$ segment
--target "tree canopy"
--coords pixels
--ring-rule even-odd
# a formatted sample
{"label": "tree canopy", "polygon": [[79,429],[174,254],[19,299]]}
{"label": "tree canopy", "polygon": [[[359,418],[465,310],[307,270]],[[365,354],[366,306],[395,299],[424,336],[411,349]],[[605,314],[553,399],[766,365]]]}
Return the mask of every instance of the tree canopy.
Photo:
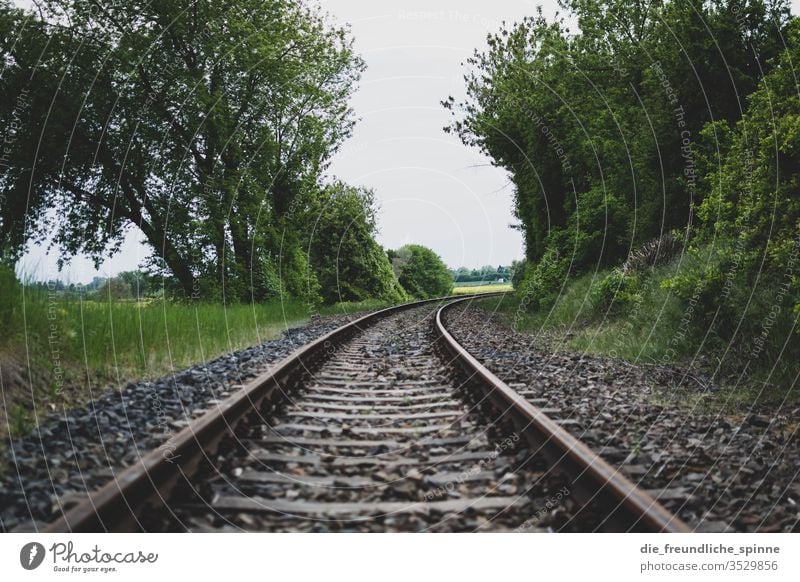
{"label": "tree canopy", "polygon": [[465,76],[468,98],[460,104],[451,98],[443,103],[454,115],[448,130],[459,135],[465,144],[481,149],[497,165],[507,170],[514,186],[515,210],[523,231],[528,265],[525,276],[538,301],[554,296],[566,276],[600,267],[621,264],[632,250],[675,229],[686,232],[696,225],[696,212],[709,194],[711,177],[702,164],[720,161],[722,127],[738,123],[749,106],[746,98],[778,62],[790,20],[788,2],[781,0],[680,0],[633,3],[620,0],[562,0],[561,7],[578,24],[578,31],[571,31],[564,17],[549,21],[540,13],[488,37],[488,50],[474,53]]}
{"label": "tree canopy", "polygon": [[138,229],[154,253],[153,268],[176,278],[185,295],[219,295],[235,299],[259,299],[284,291],[301,295],[312,289],[308,259],[301,250],[300,222],[324,188],[319,180],[331,156],[350,133],[354,121],[348,103],[364,65],[354,53],[347,29],[331,26],[319,12],[296,0],[264,0],[151,2],[142,0],[47,0],[38,14],[0,5],[0,50],[3,54],[0,117],[8,128],[0,177],[0,240],[5,258],[14,260],[29,241],[51,240],[64,251],[63,261],[80,252],[101,260],[116,250],[129,229]]}
{"label": "tree canopy", "polygon": [[320,292],[325,302],[359,301],[374,298],[395,302],[405,299],[405,293],[396,278],[386,254],[375,241],[376,223],[374,208],[374,194],[369,190],[354,188],[338,182],[324,189],[323,195],[317,198],[306,219],[309,254],[320,285]]}

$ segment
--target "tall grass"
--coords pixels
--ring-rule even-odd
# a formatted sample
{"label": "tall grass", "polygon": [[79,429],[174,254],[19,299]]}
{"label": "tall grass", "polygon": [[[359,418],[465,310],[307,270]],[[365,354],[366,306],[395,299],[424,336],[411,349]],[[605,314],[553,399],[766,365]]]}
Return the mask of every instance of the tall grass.
{"label": "tall grass", "polygon": [[278,337],[283,330],[302,324],[313,315],[353,314],[387,306],[386,302],[374,300],[315,308],[295,299],[286,299],[254,304],[181,303],[161,299],[138,301],[70,298],[45,288],[22,285],[8,268],[0,268],[0,351],[21,353],[27,352],[46,361],[50,356],[79,365],[91,374],[110,379],[162,374],[210,359],[224,353]]}
{"label": "tall grass", "polygon": [[357,315],[363,312],[376,310],[388,307],[393,304],[384,300],[374,299],[368,299],[363,301],[353,302],[342,302],[331,305],[320,307],[317,313],[320,315],[342,315],[346,316],[353,315]]}
{"label": "tall grass", "polygon": [[161,300],[143,302],[121,301],[88,301],[80,298],[66,299],[46,290],[10,285],[7,277],[3,277],[0,286],[3,298],[0,304],[0,346],[7,349],[22,347],[45,358],[49,355],[68,362],[79,362],[91,374],[110,379],[163,373],[209,359],[223,353],[277,337],[283,329],[300,324],[308,318],[308,308],[299,301],[275,301],[258,305],[184,304]]}
{"label": "tall grass", "polygon": [[133,379],[157,378],[226,353],[278,337],[284,329],[304,324],[314,314],[352,313],[384,306],[379,302],[335,305],[318,310],[295,299],[254,304],[175,303],[164,299],[141,301],[86,299],[76,295],[69,296],[40,286],[21,284],[10,269],[0,266],[0,372],[3,382],[0,419],[0,432],[22,433],[28,427],[35,403],[39,413],[84,403],[92,391],[123,384]]}
{"label": "tall grass", "polygon": [[81,355],[100,374],[118,368],[129,375],[139,376],[148,372],[157,374],[210,359],[220,354],[277,337],[282,330],[302,323],[307,317],[307,309],[298,301],[280,302],[276,301],[257,305],[178,304],[163,300],[145,303],[101,302],[72,301],[61,305],[59,312],[63,318],[65,334],[70,341],[72,353]]}
{"label": "tall grass", "polygon": [[34,411],[39,414],[86,403],[92,393],[136,379],[158,378],[229,352],[278,337],[283,330],[303,324],[315,315],[353,314],[388,306],[385,302],[373,300],[356,303],[344,303],[317,308],[296,299],[277,300],[256,304],[179,303],[161,299],[142,301],[89,299],[57,292],[44,287],[20,283],[10,269],[0,266],[0,372],[4,381],[0,410],[0,433],[21,434],[30,429]]}
{"label": "tall grass", "polygon": [[609,304],[599,300],[597,290],[603,280],[613,273],[611,268],[577,276],[567,283],[551,308],[531,312],[520,308],[520,299],[504,309],[506,320],[519,331],[562,338],[564,347],[591,353],[610,355],[634,362],[671,363],[694,354],[697,347],[685,333],[676,341],[685,308],[683,302],[662,286],[661,282],[674,275],[681,266],[678,262],[654,269],[642,283],[634,300],[617,298]]}
{"label": "tall grass", "polygon": [[[664,282],[691,270],[701,268],[705,257],[684,256],[642,273],[634,293],[616,296],[610,303],[599,292],[603,281],[613,273],[611,269],[581,275],[567,282],[561,294],[550,308],[534,311],[525,310],[520,298],[503,302],[501,317],[518,331],[538,336],[557,348],[613,357],[639,364],[678,364],[699,368],[714,380],[734,387],[734,397],[750,402],[754,398],[776,401],[798,398],[797,381],[800,343],[789,316],[775,322],[762,352],[754,355],[753,342],[761,331],[763,322],[770,309],[770,288],[758,289],[745,307],[743,301],[731,299],[744,307],[731,322],[701,311],[709,306],[700,302],[693,305],[677,296]],[[486,300],[485,309],[494,310],[497,303]],[[728,328],[738,328],[737,333],[731,333]],[[716,298],[710,297],[711,307]]]}

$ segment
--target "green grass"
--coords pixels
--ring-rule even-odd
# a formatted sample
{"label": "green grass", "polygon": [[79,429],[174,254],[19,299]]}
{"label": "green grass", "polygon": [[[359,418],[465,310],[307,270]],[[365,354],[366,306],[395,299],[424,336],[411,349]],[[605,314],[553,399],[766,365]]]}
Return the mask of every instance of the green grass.
{"label": "green grass", "polygon": [[272,302],[254,305],[182,304],[159,300],[144,304],[138,303],[110,302],[106,303],[73,301],[62,305],[59,311],[70,352],[79,356],[100,374],[111,372],[117,374],[116,367],[128,375],[159,374],[210,359],[220,354],[277,337],[283,329],[304,323],[308,316],[306,308],[299,302]]}
{"label": "green grass", "polygon": [[537,313],[525,313],[519,318],[518,327],[521,331],[547,331],[565,338],[565,346],[572,349],[593,354],[609,355],[637,363],[672,363],[690,354],[691,346],[686,342],[673,343],[675,320],[680,320],[681,303],[666,290],[659,287],[659,281],[667,274],[663,273],[654,277],[640,301],[626,307],[625,315],[616,314],[617,305],[598,307],[592,292],[595,285],[612,271],[605,270],[577,277],[568,283],[551,309]]}
{"label": "green grass", "polygon": [[134,379],[154,379],[235,350],[278,337],[285,329],[304,324],[312,315],[351,314],[386,306],[383,302],[342,303],[317,309],[298,300],[279,300],[253,305],[244,304],[180,303],[165,300],[135,301],[97,301],[65,297],[47,290],[20,285],[10,272],[0,269],[0,371],[3,375],[3,395],[5,402],[0,399],[0,433],[21,434],[29,427],[35,401],[38,414],[85,403],[90,392],[123,385]]}
{"label": "green grass", "polygon": [[457,295],[479,293],[487,293],[509,291],[513,290],[511,283],[495,283],[489,284],[481,283],[477,284],[463,283],[457,283],[453,290],[453,294]]}
{"label": "green grass", "polygon": [[390,303],[382,300],[371,299],[358,302],[345,302],[339,303],[329,306],[324,306],[319,309],[319,315],[346,315],[368,311],[382,309],[390,306]]}
{"label": "green grass", "polygon": [[503,319],[517,330],[524,333],[543,334],[560,341],[564,348],[594,354],[608,355],[637,363],[673,363],[693,356],[695,346],[687,337],[676,341],[676,332],[684,312],[684,304],[667,289],[662,288],[661,281],[675,274],[677,263],[658,268],[644,281],[638,300],[624,303],[616,300],[608,306],[599,302],[594,288],[613,270],[609,269],[581,275],[568,281],[555,302],[549,309],[531,312],[521,308],[519,298],[506,303],[503,309]]}
{"label": "green grass", "polygon": [[[773,403],[798,400],[796,358],[790,355],[798,342],[789,327],[789,320],[782,327],[777,324],[770,339],[771,345],[760,360],[751,359],[745,374],[741,364],[748,359],[749,335],[743,334],[733,340],[724,341],[705,325],[685,300],[677,296],[662,283],[677,273],[696,267],[690,258],[684,258],[650,271],[642,279],[634,300],[617,301],[607,304],[598,299],[598,285],[612,270],[607,270],[582,275],[568,280],[557,300],[549,309],[531,312],[524,308],[516,296],[503,301],[499,308],[496,301],[487,299],[479,303],[484,310],[498,313],[503,321],[517,331],[534,335],[554,349],[607,356],[645,365],[677,365],[699,369],[717,385],[730,388],[715,394],[704,394],[701,399],[708,400],[711,408],[723,406],[746,407],[756,402]],[[749,318],[760,323],[762,309]],[[789,350],[781,354],[779,349],[785,341],[789,343]]]}

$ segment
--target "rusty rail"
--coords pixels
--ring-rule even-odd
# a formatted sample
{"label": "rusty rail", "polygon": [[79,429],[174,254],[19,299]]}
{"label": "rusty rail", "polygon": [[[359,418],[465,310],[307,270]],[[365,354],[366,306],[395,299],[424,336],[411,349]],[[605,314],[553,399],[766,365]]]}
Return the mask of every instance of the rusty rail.
{"label": "rusty rail", "polygon": [[157,510],[161,506],[166,506],[171,492],[180,484],[189,485],[189,480],[201,463],[212,456],[220,440],[232,431],[247,414],[269,404],[273,404],[284,398],[306,373],[323,360],[333,347],[346,341],[362,329],[381,319],[399,311],[456,298],[448,297],[413,302],[391,307],[368,314],[344,325],[293,352],[271,369],[252,380],[235,394],[229,397],[212,410],[189,424],[158,449],[146,453],[135,463],[116,474],[113,479],[74,506],[64,511],[61,517],[40,529],[41,533],[70,532],[133,531],[142,530],[139,518],[143,511]]}
{"label": "rusty rail", "polygon": [[469,385],[478,387],[484,397],[490,401],[497,414],[510,417],[515,426],[533,447],[545,455],[549,462],[566,474],[573,484],[575,493],[583,503],[594,503],[608,510],[606,521],[609,529],[617,531],[662,532],[687,532],[691,529],[649,495],[635,486],[632,482],[543,412],[520,395],[490,371],[460,345],[444,326],[443,313],[450,308],[472,298],[468,297],[448,303],[438,310],[436,316],[436,330],[442,345],[465,374]]}
{"label": "rusty rail", "polygon": [[[533,445],[541,448],[551,462],[558,465],[576,483],[576,490],[584,501],[598,500],[611,509],[609,522],[616,529],[643,531],[689,531],[685,525],[545,415],[492,374],[459,345],[443,326],[442,315],[445,308],[472,299],[502,295],[502,292],[418,301],[388,308],[360,317],[300,348],[268,371],[254,379],[211,411],[192,422],[158,449],[147,453],[134,464],[122,470],[110,481],[41,529],[42,533],[65,532],[129,531],[141,530],[140,515],[167,506],[170,495],[179,484],[191,487],[190,480],[201,464],[213,456],[220,440],[251,412],[280,401],[314,368],[328,356],[332,348],[348,340],[361,330],[394,313],[427,304],[442,302],[447,303],[436,312],[435,325],[442,342],[472,380],[477,380],[485,395],[491,398],[500,412],[509,414],[522,432]],[[170,450],[170,455],[163,454],[161,449]]]}

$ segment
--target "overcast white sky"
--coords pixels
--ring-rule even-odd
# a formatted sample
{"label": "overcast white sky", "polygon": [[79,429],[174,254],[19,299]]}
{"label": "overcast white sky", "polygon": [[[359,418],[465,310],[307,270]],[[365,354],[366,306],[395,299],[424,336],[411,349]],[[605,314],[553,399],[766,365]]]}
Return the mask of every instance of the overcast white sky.
{"label": "overcast white sky", "polygon": [[[374,188],[379,206],[380,244],[391,249],[410,242],[431,246],[451,266],[505,265],[522,256],[521,235],[508,227],[512,222],[512,191],[506,175],[442,130],[450,118],[439,102],[450,95],[464,96],[461,62],[470,56],[476,47],[484,47],[487,32],[499,30],[501,20],[513,21],[533,12],[538,3],[530,0],[504,0],[490,3],[483,0],[417,0],[397,2],[352,0],[318,0],[335,22],[350,23],[357,48],[368,66],[352,104],[359,120],[354,134],[334,160],[329,173],[351,184]],[[137,267],[149,252],[134,231],[118,254],[104,263],[98,273],[88,259],[77,257],[58,275],[56,265],[57,251],[47,255],[42,247],[32,249],[21,262],[22,271],[37,278],[58,277],[74,282],[86,282],[96,275],[107,275]]]}
{"label": "overcast white sky", "polygon": [[533,12],[536,4],[527,0],[504,0],[500,2],[469,0],[382,2],[354,2],[350,0],[329,0],[321,2],[337,19],[351,24],[357,48],[369,65],[352,105],[361,119],[349,144],[335,160],[330,171],[352,184],[374,187],[380,206],[380,243],[391,249],[410,242],[431,246],[451,266],[505,265],[522,256],[521,234],[509,228],[512,221],[512,189],[504,172],[490,166],[488,160],[441,130],[449,121],[449,114],[439,103],[449,95],[464,96],[463,63],[477,47],[484,47],[487,33],[499,30],[502,20],[513,21]]}
{"label": "overcast white sky", "polygon": [[[329,173],[351,184],[374,188],[379,206],[380,244],[391,249],[411,242],[430,246],[452,267],[507,264],[523,256],[521,234],[509,228],[512,218],[512,189],[504,172],[490,166],[488,160],[442,131],[450,116],[439,104],[446,96],[464,97],[462,62],[477,48],[484,48],[486,35],[499,29],[502,20],[512,22],[532,13],[540,3],[549,17],[555,12],[556,0],[497,0],[405,0],[401,1],[317,0],[337,22],[350,23],[357,48],[369,66],[352,104],[360,120],[354,134],[334,160]],[[137,267],[148,252],[133,233],[118,255],[107,261],[97,273],[90,261],[77,257],[60,275],[71,282],[86,282],[98,274],[107,275]],[[41,278],[57,276],[56,253],[45,255],[43,248],[35,248],[21,262],[23,272]]]}

